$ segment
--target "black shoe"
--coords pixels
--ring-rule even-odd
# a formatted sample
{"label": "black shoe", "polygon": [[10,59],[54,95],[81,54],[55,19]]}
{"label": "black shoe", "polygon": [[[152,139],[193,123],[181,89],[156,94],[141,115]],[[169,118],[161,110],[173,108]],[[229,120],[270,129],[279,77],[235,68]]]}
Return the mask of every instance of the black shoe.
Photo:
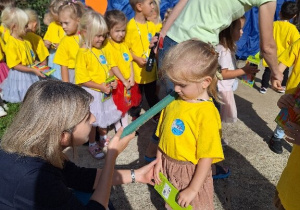
{"label": "black shoe", "polygon": [[269,142],[269,148],[274,152],[278,154],[281,154],[283,152],[282,145],[281,141],[282,139],[275,138],[273,135]]}

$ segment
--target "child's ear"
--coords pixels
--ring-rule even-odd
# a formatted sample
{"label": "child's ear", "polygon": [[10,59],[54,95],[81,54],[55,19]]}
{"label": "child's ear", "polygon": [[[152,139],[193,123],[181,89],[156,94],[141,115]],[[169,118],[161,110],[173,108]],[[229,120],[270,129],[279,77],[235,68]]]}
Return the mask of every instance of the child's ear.
{"label": "child's ear", "polygon": [[209,88],[208,87],[211,83],[212,82],[212,78],[209,76],[205,77],[204,78],[204,79],[202,83],[202,88],[207,89],[205,88]]}
{"label": "child's ear", "polygon": [[63,132],[61,135],[61,142],[60,140],[61,146],[66,147],[70,146],[71,138],[71,134],[68,132]]}
{"label": "child's ear", "polygon": [[136,5],[136,9],[139,13],[142,9],[142,3],[137,3]]}

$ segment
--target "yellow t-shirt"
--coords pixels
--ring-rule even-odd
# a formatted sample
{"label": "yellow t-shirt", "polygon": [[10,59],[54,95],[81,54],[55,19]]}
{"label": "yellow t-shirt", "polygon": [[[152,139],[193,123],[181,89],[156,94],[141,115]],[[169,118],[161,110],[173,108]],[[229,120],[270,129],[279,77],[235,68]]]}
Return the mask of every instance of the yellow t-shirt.
{"label": "yellow t-shirt", "polygon": [[2,25],[0,25],[0,44],[3,51],[4,53],[5,51],[5,46],[7,42],[10,35],[10,30],[6,28]]}
{"label": "yellow t-shirt", "polygon": [[221,143],[221,122],[219,113],[212,101],[209,101],[197,103],[190,103],[181,99],[177,99],[169,104],[161,113],[156,135],[160,139],[159,143],[159,147],[165,154],[174,159],[182,161],[189,161],[196,165],[201,158],[212,158],[214,163],[224,160],[224,156]]}
{"label": "yellow t-shirt", "polygon": [[[1,44],[0,45],[0,61],[4,61],[5,55],[4,57],[4,52],[3,52]],[[0,37],[0,39],[1,39],[1,38]]]}
{"label": "yellow t-shirt", "polygon": [[33,50],[34,52],[38,57],[41,62],[45,60],[49,55],[49,52],[44,43],[42,38],[38,35],[32,32],[28,32],[25,36],[24,39],[29,41],[32,45]]}
{"label": "yellow t-shirt", "polygon": [[17,39],[12,36],[10,36],[6,44],[6,61],[8,68],[12,68],[19,64],[26,66],[31,65],[34,63],[35,59],[35,55],[30,42],[26,40],[21,40]]}
{"label": "yellow t-shirt", "polygon": [[57,64],[62,66],[66,66],[70,69],[74,69],[75,67],[75,62],[77,53],[79,49],[79,37],[78,35],[75,35],[71,36],[65,36],[61,41],[57,49],[53,62]]}
{"label": "yellow t-shirt", "polygon": [[65,35],[65,33],[61,25],[60,25],[55,22],[51,22],[48,27],[43,39],[51,42],[52,43],[59,44],[62,39]]}
{"label": "yellow t-shirt", "polygon": [[[143,57],[144,58],[149,57],[150,51],[149,47],[151,39],[154,35],[156,31],[156,30],[155,26],[153,22],[148,21],[144,24],[139,23],[134,20],[134,18],[133,18],[128,22],[126,30],[125,42],[130,50],[133,54],[139,57]],[[154,67],[151,72],[147,72],[145,67],[141,68],[137,63],[133,61],[134,77],[136,83],[141,84],[146,84],[154,81],[157,79],[156,72],[156,67],[154,64]]]}
{"label": "yellow t-shirt", "polygon": [[290,210],[299,210],[300,208],[299,196],[300,194],[300,169],[299,171],[300,165],[300,146],[295,144],[294,145],[286,166],[277,185],[277,191],[278,191],[281,202],[285,209]]}
{"label": "yellow t-shirt", "polygon": [[129,79],[131,72],[131,67],[132,57],[130,52],[127,46],[124,42],[120,43],[117,43],[112,40],[113,39],[108,39],[106,45],[105,45],[111,57],[111,67],[117,66],[119,69],[121,73],[126,80]]}
{"label": "yellow t-shirt", "polygon": [[[283,52],[286,49],[292,44],[300,38],[300,36],[299,32],[296,27],[296,26],[287,21],[275,21],[273,24],[273,33],[274,39],[276,43],[277,47],[277,56],[280,56]],[[264,59],[263,61],[263,65],[266,67],[268,66]]]}
{"label": "yellow t-shirt", "polygon": [[280,55],[278,61],[289,67],[293,66],[294,65],[293,69],[288,79],[286,89],[286,94],[293,94],[296,88],[300,81],[300,62],[299,58],[300,46],[300,39],[295,42]]}
{"label": "yellow t-shirt", "polygon": [[[109,76],[110,65],[109,65],[106,54],[106,49],[102,48],[103,49],[91,48],[93,49],[79,48],[76,60],[75,75],[75,84],[81,84],[90,81],[92,81],[99,84],[105,83],[106,80]],[[93,90],[100,91],[99,89],[95,89]]]}
{"label": "yellow t-shirt", "polygon": [[162,23],[157,23],[156,25],[155,23],[156,31],[156,32],[160,32],[162,28]]}

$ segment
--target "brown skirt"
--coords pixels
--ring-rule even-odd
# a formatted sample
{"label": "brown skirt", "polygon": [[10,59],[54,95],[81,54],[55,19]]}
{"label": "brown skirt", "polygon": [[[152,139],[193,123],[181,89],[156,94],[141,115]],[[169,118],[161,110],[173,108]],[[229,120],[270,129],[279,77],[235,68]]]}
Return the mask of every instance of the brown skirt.
{"label": "brown skirt", "polygon": [[[187,161],[180,161],[173,159],[162,153],[162,163],[163,173],[174,186],[180,191],[188,187],[193,177],[196,167],[197,166]],[[198,194],[191,203],[193,210],[214,210],[213,195],[214,190],[213,187],[213,182],[211,169],[209,173],[208,173],[203,185],[199,190]]]}

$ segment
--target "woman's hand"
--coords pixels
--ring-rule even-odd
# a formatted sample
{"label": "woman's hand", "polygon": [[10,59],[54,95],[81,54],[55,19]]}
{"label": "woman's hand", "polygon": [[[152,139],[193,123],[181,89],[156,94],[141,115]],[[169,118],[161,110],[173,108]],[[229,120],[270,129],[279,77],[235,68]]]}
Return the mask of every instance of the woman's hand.
{"label": "woman's hand", "polygon": [[177,201],[180,206],[185,208],[188,207],[188,206],[195,197],[196,196],[198,192],[188,187],[188,188],[185,189],[179,193],[177,197]]}
{"label": "woman's hand", "polygon": [[159,172],[163,171],[162,170],[162,162],[161,158],[157,157],[156,160],[157,162],[154,168],[154,178],[155,184],[160,184],[161,182],[161,180],[159,176]]}
{"label": "woman's hand", "polygon": [[258,71],[259,73],[259,69],[255,66],[251,66],[250,63],[247,63],[244,67],[240,68],[246,73],[244,74],[252,74],[253,75],[257,73]]}
{"label": "woman's hand", "polygon": [[142,183],[153,185],[154,185],[154,180],[153,182],[154,176],[154,166],[157,162],[157,159],[153,161],[145,166],[142,167],[136,170],[135,169],[136,180],[137,182]]}

